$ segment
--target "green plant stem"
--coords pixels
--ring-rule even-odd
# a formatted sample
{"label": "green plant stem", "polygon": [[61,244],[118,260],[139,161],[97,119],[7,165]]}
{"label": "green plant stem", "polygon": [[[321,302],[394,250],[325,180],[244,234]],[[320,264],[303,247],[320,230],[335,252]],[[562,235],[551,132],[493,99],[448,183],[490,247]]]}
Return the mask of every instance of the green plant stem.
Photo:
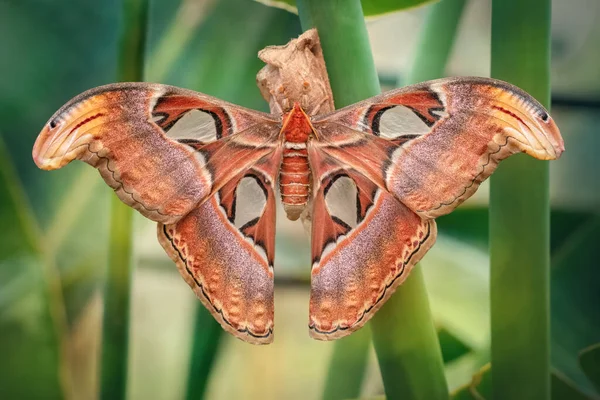
{"label": "green plant stem", "polygon": [[[113,196],[111,203],[111,212],[108,268],[104,294],[104,308],[102,338],[102,354],[100,398],[105,399],[117,400],[126,398],[127,382],[128,350],[130,295],[133,266],[132,259],[132,232],[133,210],[122,203],[117,197]],[[124,81],[143,81],[144,53],[148,7],[147,0],[124,0],[123,23],[119,63],[119,80]]]}
{"label": "green plant stem", "polygon": [[[303,30],[307,30],[315,26],[318,30],[336,107],[339,108],[378,94],[381,90],[373,60],[360,1],[356,0],[298,0],[297,5]],[[336,399],[358,397],[366,369],[370,339],[368,328],[364,327],[361,332],[354,332],[353,336],[339,340],[335,344],[328,372],[323,399]]]}
{"label": "green plant stem", "polygon": [[198,400],[204,398],[210,375],[217,354],[223,331],[221,327],[214,319],[205,307],[198,302],[196,313],[193,339],[188,377],[186,396],[186,400]]}
{"label": "green plant stem", "polygon": [[424,21],[424,26],[419,39],[417,47],[418,51],[414,61],[412,67],[407,75],[406,84],[411,84],[439,78],[445,76],[445,70],[455,39],[456,34],[466,1],[467,0],[443,0],[431,6]]}
{"label": "green plant stem", "polygon": [[446,399],[449,395],[445,376],[441,350],[431,313],[421,266],[417,265],[403,284],[373,318],[371,324],[375,348],[378,358],[387,398],[392,399]]}
{"label": "green plant stem", "polygon": [[[448,397],[441,353],[431,316],[421,271],[417,268],[409,279],[374,317],[371,324],[374,342],[386,391],[387,398],[419,398],[436,399]],[[304,30],[314,25],[318,29],[336,106],[338,108],[377,94],[380,90],[359,0],[345,1],[298,0],[297,5]],[[360,346],[361,353],[340,340],[336,345],[326,388],[337,387],[348,380],[336,370],[336,354],[347,354],[346,364],[354,366],[357,371],[366,364],[367,345]],[[364,335],[364,343],[369,339]],[[353,393],[355,398],[360,393]]]}
{"label": "green plant stem", "polygon": [[[449,397],[441,351],[429,305],[427,293],[421,266],[417,263],[409,277],[374,317],[372,321],[373,338],[384,380],[387,398],[445,399]],[[407,77],[407,84],[444,77],[446,64],[453,46],[458,26],[465,4],[465,0],[445,0],[431,6],[419,39],[418,53]]]}
{"label": "green plant stem", "polygon": [[318,30],[336,107],[340,108],[380,93],[380,88],[377,74],[373,60],[360,0],[301,0],[297,3],[303,31],[315,26]]}
{"label": "green plant stem", "polygon": [[326,400],[347,399],[359,397],[364,379],[371,340],[370,330],[367,326],[347,337],[340,339],[335,343],[329,366],[328,373],[322,398]]}
{"label": "green plant stem", "polygon": [[111,200],[111,223],[109,245],[108,273],[104,291],[104,304],[102,344],[101,399],[124,399],[126,395],[128,355],[130,292],[132,272],[132,228],[133,212],[115,196]]}
{"label": "green plant stem", "polygon": [[144,81],[144,63],[147,32],[148,12],[148,0],[123,0],[123,14],[121,39],[119,52],[119,80],[124,82],[133,81]]}
{"label": "green plant stem", "polygon": [[[523,155],[519,155],[503,162],[491,179],[490,198],[491,313],[491,348],[493,397],[497,399],[550,399],[549,292],[549,175],[547,162],[538,161]],[[551,9],[550,0],[493,0],[492,5],[492,76],[513,83],[527,91],[548,107],[550,97],[549,71],[550,61],[550,23]]]}

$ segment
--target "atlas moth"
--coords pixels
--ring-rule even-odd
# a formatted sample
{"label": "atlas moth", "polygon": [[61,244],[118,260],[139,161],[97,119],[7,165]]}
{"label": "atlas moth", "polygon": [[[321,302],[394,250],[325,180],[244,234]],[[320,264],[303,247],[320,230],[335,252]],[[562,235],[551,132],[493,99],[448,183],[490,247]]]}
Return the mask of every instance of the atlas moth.
{"label": "atlas moth", "polygon": [[471,195],[505,157],[521,152],[542,160],[557,159],[565,149],[559,130],[545,109],[525,91],[499,80],[471,77],[441,79],[396,89],[336,111],[316,31],[311,30],[284,46],[267,47],[258,56],[268,64],[256,77],[263,96],[270,102],[271,114],[250,110],[194,91],[153,83],[118,83],[92,89],[74,98],[56,112],[42,130],[33,147],[33,159],[40,168],[52,171],[78,158],[98,169],[102,177],[122,201],[158,224],[158,239],[188,284],[224,329],[246,342],[264,344],[273,341],[274,291],[274,248],[276,200],[280,197],[289,220],[303,219],[310,226],[312,255],[309,330],[311,337],[323,340],[339,339],[362,327],[393,293],[436,240],[436,217],[449,213]]}

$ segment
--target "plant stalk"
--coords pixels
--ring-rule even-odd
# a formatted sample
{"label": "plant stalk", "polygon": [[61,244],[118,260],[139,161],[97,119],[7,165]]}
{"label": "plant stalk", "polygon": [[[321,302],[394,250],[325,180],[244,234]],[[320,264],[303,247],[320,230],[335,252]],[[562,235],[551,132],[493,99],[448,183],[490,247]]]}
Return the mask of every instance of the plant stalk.
{"label": "plant stalk", "polygon": [[[374,317],[370,324],[386,392],[387,398],[422,398],[435,399],[448,397],[441,353],[430,311],[421,271],[417,267],[413,274]],[[303,29],[315,26],[318,30],[337,109],[377,94],[381,91],[371,52],[360,1],[339,1],[299,0],[297,3]],[[348,381],[348,373],[341,377],[336,355],[345,354],[347,366],[354,365],[356,372],[350,376],[360,376],[357,371],[365,371],[368,335],[364,332],[364,346],[350,346],[349,342],[337,341],[326,387],[339,387]],[[352,397],[358,397],[360,387],[356,387]],[[329,398],[330,392],[326,391],[325,397]],[[342,393],[348,398],[351,393]]]}
{"label": "plant stalk", "polygon": [[326,400],[347,399],[356,398],[360,396],[362,385],[364,380],[369,353],[371,334],[369,327],[366,326],[351,335],[338,340],[334,345],[333,351],[329,365],[325,386],[322,398]]}
{"label": "plant stalk", "polygon": [[[497,399],[550,399],[549,290],[550,258],[549,253],[549,164],[519,154],[503,162],[491,179],[490,198],[491,315],[491,345],[493,397]],[[526,90],[548,108],[550,102],[550,40],[551,0],[492,0],[492,76],[512,83]]]}
{"label": "plant stalk", "polygon": [[453,47],[460,20],[465,6],[466,0],[443,0],[431,6],[424,21],[423,30],[421,31],[417,47],[417,52],[412,67],[407,75],[406,84],[412,84],[434,79],[440,78],[445,76],[445,69]]}
{"label": "plant stalk", "polygon": [[208,384],[211,370],[217,355],[222,336],[223,331],[221,327],[203,305],[197,304],[194,328],[194,336],[192,346],[187,386],[186,397],[187,400],[198,400],[204,398]]}
{"label": "plant stalk", "polygon": [[359,0],[298,0],[297,4],[303,31],[316,26],[318,30],[332,90],[336,108],[340,108],[380,93],[380,87],[373,59],[361,4]]}
{"label": "plant stalk", "polygon": [[[445,399],[449,397],[442,355],[430,308],[421,265],[417,263],[409,277],[374,317],[372,321],[373,337],[381,369],[388,398]],[[425,19],[423,30],[420,35],[415,60],[407,76],[406,85],[443,77],[447,62],[453,46],[460,19],[464,10],[465,0],[445,0],[432,5]]]}
{"label": "plant stalk", "polygon": [[[117,400],[126,398],[127,382],[129,320],[131,281],[133,269],[132,254],[132,232],[133,210],[121,202],[117,197],[113,196],[111,202],[111,212],[108,266],[104,295],[104,308],[102,334],[102,345],[100,395],[101,399]],[[123,16],[119,63],[119,81],[143,81],[145,39],[146,35],[148,4],[147,0],[123,0]]]}
{"label": "plant stalk", "polygon": [[392,399],[445,399],[449,398],[441,350],[431,313],[421,265],[416,265],[407,279],[402,285],[372,319],[373,340],[378,358],[387,398]]}
{"label": "plant stalk", "polygon": [[[314,27],[318,29],[321,44],[336,108],[340,108],[380,93],[379,81],[373,60],[360,0],[298,0],[297,5],[303,31]],[[369,327],[365,326],[361,331],[353,333],[352,336],[336,341],[329,367],[323,399],[339,399],[359,397],[366,369],[370,339]]]}

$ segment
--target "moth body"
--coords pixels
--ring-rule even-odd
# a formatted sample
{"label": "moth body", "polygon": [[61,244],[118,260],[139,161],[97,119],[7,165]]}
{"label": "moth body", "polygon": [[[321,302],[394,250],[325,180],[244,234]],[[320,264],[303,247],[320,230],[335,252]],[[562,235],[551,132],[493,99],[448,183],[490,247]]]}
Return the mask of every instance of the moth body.
{"label": "moth body", "polygon": [[282,160],[279,177],[279,183],[282,202],[288,218],[291,220],[297,220],[300,216],[308,202],[311,186],[311,172],[308,158],[307,143],[313,134],[313,129],[308,116],[296,102],[294,106],[283,118],[284,122],[281,131],[280,135],[284,145]]}

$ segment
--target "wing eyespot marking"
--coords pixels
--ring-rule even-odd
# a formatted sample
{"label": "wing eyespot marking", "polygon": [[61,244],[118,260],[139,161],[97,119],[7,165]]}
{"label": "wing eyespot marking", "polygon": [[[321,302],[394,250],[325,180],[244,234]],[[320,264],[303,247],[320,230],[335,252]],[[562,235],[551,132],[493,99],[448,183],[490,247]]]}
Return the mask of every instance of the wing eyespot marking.
{"label": "wing eyespot marking", "polygon": [[414,107],[406,106],[407,108],[411,109],[418,118],[422,120],[424,124],[430,128],[434,126],[438,122],[441,117],[445,115],[445,109],[442,107],[434,107],[427,110],[427,115],[425,115],[415,108]]}
{"label": "wing eyespot marking", "polygon": [[151,113],[152,121],[160,127],[171,139],[197,139],[204,143],[212,142],[230,134],[234,131],[234,121],[225,108],[219,106],[201,99],[187,97],[173,93],[164,93],[153,106]]}

